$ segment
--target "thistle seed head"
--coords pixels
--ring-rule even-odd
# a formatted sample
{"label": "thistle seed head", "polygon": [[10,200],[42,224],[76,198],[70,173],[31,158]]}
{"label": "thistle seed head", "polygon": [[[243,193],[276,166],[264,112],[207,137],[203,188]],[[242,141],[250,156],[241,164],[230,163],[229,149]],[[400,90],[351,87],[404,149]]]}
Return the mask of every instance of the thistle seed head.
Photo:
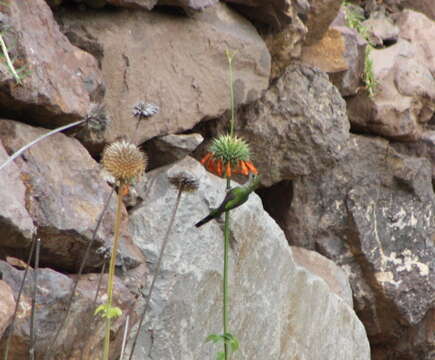
{"label": "thistle seed head", "polygon": [[110,174],[114,176],[117,181],[129,183],[136,178],[141,176],[145,169],[147,164],[147,158],[146,154],[139,150],[137,146],[128,142],[125,140],[120,140],[106,147],[103,153],[102,159],[102,163],[104,167]]}
{"label": "thistle seed head", "polygon": [[140,102],[134,106],[133,111],[133,115],[141,120],[141,119],[153,116],[154,115],[159,112],[159,107],[156,105],[151,103],[145,104],[144,102]]}
{"label": "thistle seed head", "polygon": [[199,182],[197,178],[193,175],[186,171],[180,170],[173,173],[174,174],[169,174],[169,182],[173,185],[178,189],[180,189],[185,192],[193,192],[197,190],[199,186]]}

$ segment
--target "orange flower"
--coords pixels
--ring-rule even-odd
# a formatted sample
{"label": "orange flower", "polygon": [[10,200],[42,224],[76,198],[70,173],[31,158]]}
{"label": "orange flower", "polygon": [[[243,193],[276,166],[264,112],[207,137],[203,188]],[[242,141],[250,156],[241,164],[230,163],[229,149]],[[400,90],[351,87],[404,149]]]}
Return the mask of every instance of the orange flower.
{"label": "orange flower", "polygon": [[201,164],[205,165],[208,159],[209,160],[212,156],[213,154],[210,152],[209,152],[200,160]]}
{"label": "orange flower", "polygon": [[256,175],[258,174],[258,170],[255,167],[252,162],[248,161],[245,161],[245,165],[247,166],[248,170]]}
{"label": "orange flower", "polygon": [[217,175],[222,176],[223,171],[223,167],[222,160],[217,160],[217,167],[216,169]]}
{"label": "orange flower", "polygon": [[237,162],[237,166],[233,166],[234,162],[230,161],[226,161],[219,157],[215,157],[215,154],[212,152],[208,152],[200,161],[204,166],[207,170],[221,177],[223,176],[230,177],[235,174],[242,174],[246,176],[250,173],[258,174],[257,170],[251,161],[239,160]]}
{"label": "orange flower", "polygon": [[230,178],[231,176],[231,163],[229,162],[227,162],[226,167],[226,177]]}
{"label": "orange flower", "polygon": [[249,171],[244,161],[240,160],[239,162],[241,171],[242,174],[246,176],[247,175],[249,174]]}

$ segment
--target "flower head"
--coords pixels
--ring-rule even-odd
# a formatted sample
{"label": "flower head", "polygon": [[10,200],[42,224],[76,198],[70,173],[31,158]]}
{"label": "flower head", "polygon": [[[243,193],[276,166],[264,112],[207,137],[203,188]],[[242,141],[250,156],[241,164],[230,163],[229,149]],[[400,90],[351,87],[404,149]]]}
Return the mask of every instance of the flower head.
{"label": "flower head", "polygon": [[139,120],[152,116],[159,112],[159,107],[156,105],[151,103],[145,104],[144,102],[140,102],[134,106],[133,110],[133,114],[134,116],[139,118]]}
{"label": "flower head", "polygon": [[170,183],[179,189],[186,192],[193,192],[197,190],[199,186],[199,183],[197,178],[188,172],[183,170],[179,170],[172,174],[169,174],[169,179]]}
{"label": "flower head", "polygon": [[247,176],[250,172],[257,175],[258,171],[250,160],[250,151],[248,143],[244,140],[235,136],[227,135],[223,135],[214,139],[212,144],[209,149],[209,152],[202,158],[201,163],[210,171],[220,176],[224,175],[229,178],[233,174],[240,173]]}
{"label": "flower head", "polygon": [[145,169],[147,164],[147,158],[146,154],[139,150],[137,146],[124,140],[120,140],[106,147],[103,153],[102,159],[102,163],[105,169],[117,180],[121,182],[127,183],[131,182],[134,178],[141,176]]}

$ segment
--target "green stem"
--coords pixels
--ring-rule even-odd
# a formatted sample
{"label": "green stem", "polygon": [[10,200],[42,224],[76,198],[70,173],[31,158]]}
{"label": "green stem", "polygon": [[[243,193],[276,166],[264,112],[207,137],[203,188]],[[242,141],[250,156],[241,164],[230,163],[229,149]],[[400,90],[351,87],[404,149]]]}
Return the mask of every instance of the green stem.
{"label": "green stem", "polygon": [[125,190],[126,185],[121,183],[118,193],[117,200],[117,205],[115,218],[114,231],[114,241],[111,256],[109,268],[109,273],[107,291],[108,296],[106,314],[106,323],[104,345],[104,351],[103,360],[109,360],[110,340],[110,333],[111,323],[110,310],[112,305],[113,291],[113,287],[115,268],[116,259],[120,236],[121,214],[123,194]]}
{"label": "green stem", "polygon": [[[224,259],[223,282],[223,329],[224,335],[229,332],[229,328],[228,324],[229,322],[229,316],[228,312],[229,306],[229,299],[228,276],[228,260],[229,246],[230,224],[230,211],[225,211],[224,236]],[[225,360],[230,360],[229,344],[226,342],[224,342],[224,348]],[[230,189],[230,180],[228,177],[226,186],[227,190]]]}
{"label": "green stem", "polygon": [[229,50],[227,50],[226,53],[228,61],[229,69],[229,77],[230,97],[231,118],[230,123],[230,135],[234,137],[235,117],[235,99],[234,95],[233,78],[232,62],[235,54],[231,54]]}
{"label": "green stem", "polygon": [[1,34],[0,35],[0,44],[1,48],[6,60],[7,65],[13,76],[18,84],[20,84],[22,83],[20,78],[17,72],[16,71],[14,66],[9,56],[8,50],[3,38]]}

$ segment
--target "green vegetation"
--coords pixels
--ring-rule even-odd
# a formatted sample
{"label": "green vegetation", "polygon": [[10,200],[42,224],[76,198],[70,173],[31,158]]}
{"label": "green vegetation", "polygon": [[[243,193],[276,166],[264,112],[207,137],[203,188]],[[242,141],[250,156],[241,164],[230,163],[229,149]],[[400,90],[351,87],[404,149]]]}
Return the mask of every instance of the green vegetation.
{"label": "green vegetation", "polygon": [[365,87],[368,93],[369,97],[373,97],[375,95],[377,84],[374,73],[373,68],[373,61],[370,57],[371,51],[373,50],[373,46],[370,41],[369,36],[368,30],[362,23],[365,19],[363,15],[352,9],[352,4],[345,1],[343,4],[345,11],[345,15],[347,26],[351,28],[356,30],[368,43],[365,50],[364,59],[364,71],[362,75],[362,79],[365,85]]}

